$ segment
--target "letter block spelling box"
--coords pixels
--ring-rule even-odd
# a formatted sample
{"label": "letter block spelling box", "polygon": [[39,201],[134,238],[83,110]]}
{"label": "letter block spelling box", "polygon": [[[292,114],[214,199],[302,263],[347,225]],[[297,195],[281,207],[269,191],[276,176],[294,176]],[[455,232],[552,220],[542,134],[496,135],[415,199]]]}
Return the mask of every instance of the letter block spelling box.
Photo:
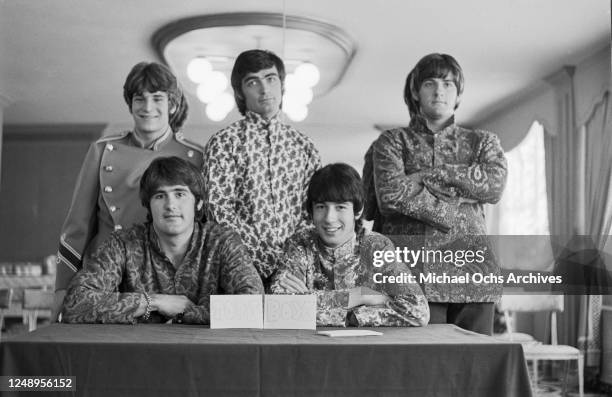
{"label": "letter block spelling box", "polygon": [[264,306],[264,329],[316,329],[316,307],[317,300],[315,295],[265,295]]}
{"label": "letter block spelling box", "polygon": [[210,328],[257,328],[261,329],[263,326],[263,302],[262,295],[210,295]]}

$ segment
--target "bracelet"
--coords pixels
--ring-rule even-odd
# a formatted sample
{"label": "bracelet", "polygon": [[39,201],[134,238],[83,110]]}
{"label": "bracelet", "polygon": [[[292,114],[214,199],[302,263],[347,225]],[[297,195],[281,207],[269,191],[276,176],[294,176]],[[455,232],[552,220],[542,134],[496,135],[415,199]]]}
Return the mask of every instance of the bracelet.
{"label": "bracelet", "polygon": [[175,319],[175,321],[177,324],[181,324],[183,323],[183,319],[184,313],[182,312],[180,313],[178,313]]}
{"label": "bracelet", "polygon": [[147,303],[144,315],[143,314],[142,318],[144,321],[150,320],[149,319],[151,315],[151,299],[148,293],[147,292],[143,292],[145,298]]}

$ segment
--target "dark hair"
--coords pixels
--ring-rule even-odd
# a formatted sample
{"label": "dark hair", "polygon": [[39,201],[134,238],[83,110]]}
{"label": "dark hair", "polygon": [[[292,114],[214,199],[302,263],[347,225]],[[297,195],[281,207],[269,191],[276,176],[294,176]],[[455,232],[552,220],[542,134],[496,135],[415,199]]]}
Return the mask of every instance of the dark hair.
{"label": "dark hair", "polygon": [[[432,53],[422,58],[411,71],[407,76],[404,89],[404,100],[408,107],[411,118],[418,114],[420,110],[419,103],[413,97],[412,93],[419,91],[423,82],[428,79],[433,78],[444,78],[452,73],[454,78],[454,82],[457,88],[457,94],[462,95],[464,87],[464,77],[462,69],[454,57],[448,54]],[[456,102],[455,110],[459,107],[459,102]]]}
{"label": "dark hair", "polygon": [[242,81],[248,73],[256,73],[261,70],[270,68],[275,66],[281,82],[281,87],[284,87],[285,73],[285,69],[283,61],[277,55],[270,51],[255,49],[242,52],[236,59],[232,70],[231,79],[231,83],[234,93],[234,97],[239,111],[243,116],[246,112],[246,101],[242,89]]}
{"label": "dark hair", "polygon": [[131,113],[132,100],[135,95],[140,95],[145,91],[153,93],[158,91],[167,92],[169,103],[169,124],[173,132],[178,132],[186,120],[188,113],[188,104],[175,76],[166,66],[155,62],[140,62],[132,68],[127,77],[123,87],[123,95]]}
{"label": "dark hair", "polygon": [[159,157],[152,161],[145,171],[141,178],[139,195],[142,205],[148,210],[148,220],[151,221],[150,201],[152,197],[158,190],[162,186],[166,186],[183,185],[187,186],[195,198],[196,207],[195,214],[197,220],[202,219],[203,213],[203,208],[198,209],[197,205],[203,198],[203,192],[204,182],[203,177],[200,171],[196,166],[185,160],[176,156],[170,157]]}
{"label": "dark hair", "polygon": [[308,213],[312,216],[313,208],[314,204],[322,202],[352,202],[355,216],[363,209],[364,203],[364,197],[363,186],[361,178],[357,171],[349,165],[344,163],[334,163],[326,166],[318,170],[313,174],[308,187],[306,204]]}

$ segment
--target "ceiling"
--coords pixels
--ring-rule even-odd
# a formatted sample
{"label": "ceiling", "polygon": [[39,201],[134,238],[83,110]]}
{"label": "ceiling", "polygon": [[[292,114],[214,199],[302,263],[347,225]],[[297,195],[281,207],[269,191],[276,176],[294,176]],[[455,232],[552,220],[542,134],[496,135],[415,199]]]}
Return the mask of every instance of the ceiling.
{"label": "ceiling", "polygon": [[[109,1],[95,0],[0,0],[0,104],[5,104],[4,123],[16,124],[49,123],[130,123],[130,117],[122,98],[122,85],[129,69],[140,60],[157,60],[150,38],[157,29],[175,20],[196,15],[247,11],[274,12],[319,19],[337,25],[351,35],[357,44],[357,53],[338,87],[311,103],[309,117],[303,124],[372,131],[374,124],[405,124],[409,117],[401,95],[406,74],[423,55],[433,52],[445,52],[454,55],[463,67],[466,77],[466,88],[457,117],[465,124],[474,124],[562,66],[577,63],[610,43],[610,0],[604,0],[462,0],[431,0],[427,1],[395,0],[362,1],[348,0],[272,0],[246,1],[196,0],[192,1],[144,0]],[[235,111],[220,123],[209,122],[193,97],[189,97],[192,110],[187,124],[214,130],[240,117]]]}

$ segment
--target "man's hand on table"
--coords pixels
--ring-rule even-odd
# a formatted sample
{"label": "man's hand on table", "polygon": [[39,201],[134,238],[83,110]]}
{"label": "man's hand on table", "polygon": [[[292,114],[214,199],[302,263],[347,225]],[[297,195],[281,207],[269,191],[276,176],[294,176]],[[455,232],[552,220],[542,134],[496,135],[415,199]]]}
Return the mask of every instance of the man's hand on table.
{"label": "man's hand on table", "polygon": [[348,307],[349,309],[360,305],[373,306],[384,305],[388,300],[389,302],[389,297],[383,294],[368,287],[355,287],[349,290],[349,300]]}
{"label": "man's hand on table", "polygon": [[152,311],[157,311],[161,314],[167,317],[174,317],[179,314],[184,312],[191,302],[185,295],[152,294],[151,297],[151,301]]}
{"label": "man's hand on table", "polygon": [[293,294],[291,293],[301,294],[310,293],[304,282],[300,278],[290,273],[286,272],[279,278],[279,285],[284,289],[286,293]]}

